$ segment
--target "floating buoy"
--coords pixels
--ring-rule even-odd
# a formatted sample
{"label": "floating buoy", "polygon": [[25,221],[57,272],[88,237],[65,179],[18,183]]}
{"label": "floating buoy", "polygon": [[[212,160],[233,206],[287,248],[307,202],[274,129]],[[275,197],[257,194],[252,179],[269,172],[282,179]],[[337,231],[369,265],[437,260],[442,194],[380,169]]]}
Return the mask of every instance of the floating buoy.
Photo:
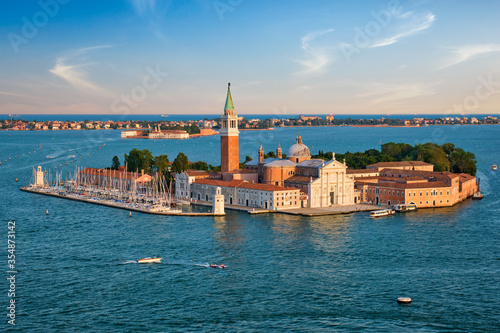
{"label": "floating buoy", "polygon": [[399,297],[397,300],[398,303],[401,304],[410,304],[411,302],[411,298],[407,297]]}
{"label": "floating buoy", "polygon": [[49,215],[49,211],[47,209],[46,211],[46,215]]}
{"label": "floating buoy", "polygon": [[16,178],[16,182],[18,182],[18,178]]}
{"label": "floating buoy", "polygon": [[129,217],[133,216],[132,215],[131,211],[130,213],[129,211]]}

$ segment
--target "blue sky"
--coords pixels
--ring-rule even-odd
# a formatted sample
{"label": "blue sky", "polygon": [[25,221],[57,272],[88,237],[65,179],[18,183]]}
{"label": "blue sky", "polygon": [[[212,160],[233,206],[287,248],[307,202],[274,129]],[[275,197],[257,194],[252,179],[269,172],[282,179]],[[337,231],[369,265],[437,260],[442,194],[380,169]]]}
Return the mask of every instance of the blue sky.
{"label": "blue sky", "polygon": [[471,114],[500,113],[500,1],[351,1],[289,0],[93,1],[61,0],[23,1],[0,0],[0,113],[117,114],[216,114],[222,112],[227,84],[230,81],[237,114],[371,114]]}

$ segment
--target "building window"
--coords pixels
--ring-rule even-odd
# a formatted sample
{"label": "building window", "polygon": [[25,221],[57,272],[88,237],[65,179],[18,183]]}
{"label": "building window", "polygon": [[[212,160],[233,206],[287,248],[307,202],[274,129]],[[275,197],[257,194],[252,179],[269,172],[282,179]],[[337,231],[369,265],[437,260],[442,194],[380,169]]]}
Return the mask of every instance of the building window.
{"label": "building window", "polygon": [[420,197],[424,196],[423,195],[423,192],[421,190],[420,192]]}
{"label": "building window", "polygon": [[448,189],[447,191],[447,195],[451,194],[450,193]]}
{"label": "building window", "polygon": [[442,190],[441,192],[440,190],[440,196],[444,195],[443,194]]}

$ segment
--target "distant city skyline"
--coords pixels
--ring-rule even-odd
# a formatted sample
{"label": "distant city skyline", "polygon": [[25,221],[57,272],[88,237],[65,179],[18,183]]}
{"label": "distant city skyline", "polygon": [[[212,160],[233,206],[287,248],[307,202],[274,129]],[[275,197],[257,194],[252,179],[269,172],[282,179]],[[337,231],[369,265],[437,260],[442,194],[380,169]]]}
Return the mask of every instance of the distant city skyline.
{"label": "distant city skyline", "polygon": [[461,1],[298,1],[226,0],[162,1],[149,0],[109,1],[45,0],[30,2],[7,0],[0,3],[0,114],[222,114],[226,97],[227,83],[230,82],[236,114],[435,114],[499,114],[500,109],[500,2],[492,0],[475,2]]}

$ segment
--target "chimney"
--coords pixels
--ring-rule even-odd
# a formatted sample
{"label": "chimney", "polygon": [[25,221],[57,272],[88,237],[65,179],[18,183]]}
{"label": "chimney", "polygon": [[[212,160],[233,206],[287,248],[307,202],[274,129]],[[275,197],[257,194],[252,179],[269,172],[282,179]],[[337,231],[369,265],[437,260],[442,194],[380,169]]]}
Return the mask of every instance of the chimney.
{"label": "chimney", "polygon": [[141,176],[145,175],[144,174],[144,169],[141,169]]}

